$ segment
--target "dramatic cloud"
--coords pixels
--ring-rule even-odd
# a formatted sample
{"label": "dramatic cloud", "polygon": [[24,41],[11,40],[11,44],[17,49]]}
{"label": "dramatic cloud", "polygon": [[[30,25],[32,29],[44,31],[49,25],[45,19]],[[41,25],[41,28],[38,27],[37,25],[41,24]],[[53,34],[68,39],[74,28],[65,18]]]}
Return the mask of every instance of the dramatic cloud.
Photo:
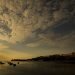
{"label": "dramatic cloud", "polygon": [[[0,39],[2,44],[2,41],[6,41],[8,43],[6,44],[5,42],[3,43],[10,47],[8,48],[11,49],[15,49],[13,50],[21,49],[26,51],[27,49],[29,52],[30,47],[31,49],[34,48],[34,49],[37,48],[40,52],[40,49],[44,49],[53,50],[57,49],[60,50],[73,50],[75,49],[74,44],[75,46],[75,0],[0,0]],[[33,50],[32,51],[33,53]]]}

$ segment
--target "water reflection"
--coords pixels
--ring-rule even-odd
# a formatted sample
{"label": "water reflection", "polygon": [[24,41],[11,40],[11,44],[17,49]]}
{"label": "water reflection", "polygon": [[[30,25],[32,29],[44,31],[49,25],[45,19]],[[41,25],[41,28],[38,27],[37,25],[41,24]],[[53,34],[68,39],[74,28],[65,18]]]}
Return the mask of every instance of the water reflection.
{"label": "water reflection", "polygon": [[75,68],[75,64],[65,64],[61,63],[47,62],[20,62],[19,64],[16,62],[14,63],[18,65],[15,67],[8,65],[7,63],[3,65],[0,65],[0,75],[22,75],[20,74],[25,75],[75,75],[75,70],[74,72]]}

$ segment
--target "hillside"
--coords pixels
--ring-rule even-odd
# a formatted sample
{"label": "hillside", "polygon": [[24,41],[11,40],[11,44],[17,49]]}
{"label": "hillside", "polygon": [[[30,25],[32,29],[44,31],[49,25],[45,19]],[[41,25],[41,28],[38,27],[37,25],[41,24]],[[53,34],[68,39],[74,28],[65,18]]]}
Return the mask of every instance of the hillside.
{"label": "hillside", "polygon": [[58,54],[46,56],[40,56],[35,58],[27,59],[13,59],[10,61],[56,61],[69,62],[75,62],[75,52],[73,52],[69,54],[64,54],[60,55]]}

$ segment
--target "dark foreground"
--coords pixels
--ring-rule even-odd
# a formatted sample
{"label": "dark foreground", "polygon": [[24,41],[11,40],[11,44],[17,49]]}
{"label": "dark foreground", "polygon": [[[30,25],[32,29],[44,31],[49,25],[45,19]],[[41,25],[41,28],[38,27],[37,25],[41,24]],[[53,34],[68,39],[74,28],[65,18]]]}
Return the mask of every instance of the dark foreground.
{"label": "dark foreground", "polygon": [[75,64],[67,63],[62,63],[58,62],[60,63],[56,62],[58,63],[52,62],[20,62],[18,65],[17,62],[13,62],[17,64],[15,67],[7,64],[6,64],[1,65],[0,63],[0,75],[75,75]]}

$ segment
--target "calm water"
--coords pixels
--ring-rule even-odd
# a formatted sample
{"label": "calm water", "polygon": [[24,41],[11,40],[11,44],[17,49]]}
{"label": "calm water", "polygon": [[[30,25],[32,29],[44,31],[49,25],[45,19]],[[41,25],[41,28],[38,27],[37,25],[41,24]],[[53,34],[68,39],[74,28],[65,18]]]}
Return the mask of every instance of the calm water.
{"label": "calm water", "polygon": [[75,64],[66,64],[60,63],[46,62],[23,62],[22,64],[22,61],[19,65],[18,63],[16,67],[14,67],[7,64],[1,65],[0,66],[0,75],[75,75]]}

